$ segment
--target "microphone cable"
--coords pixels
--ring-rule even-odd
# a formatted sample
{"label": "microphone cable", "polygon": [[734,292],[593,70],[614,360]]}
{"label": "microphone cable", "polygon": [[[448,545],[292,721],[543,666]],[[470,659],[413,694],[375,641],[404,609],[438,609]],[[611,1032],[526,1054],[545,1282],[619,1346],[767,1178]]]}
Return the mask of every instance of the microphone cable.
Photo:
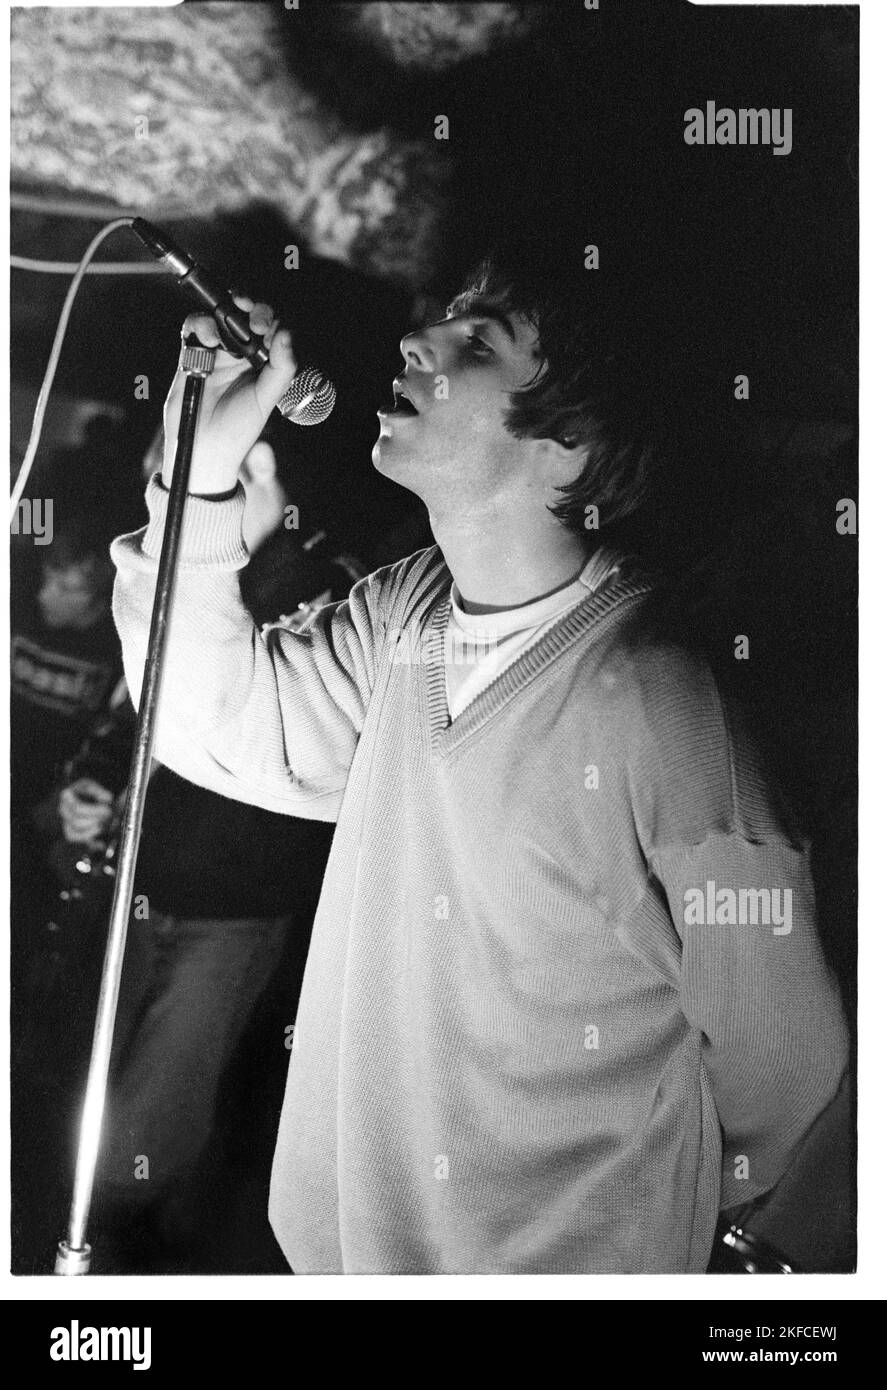
{"label": "microphone cable", "polygon": [[[164,267],[153,262],[100,262],[86,266],[86,274],[96,275],[107,274],[117,275],[138,274],[166,274]],[[32,272],[73,275],[77,271],[79,263],[73,262],[48,261],[11,254],[9,259],[12,268]]]}
{"label": "microphone cable", "polygon": [[[77,265],[12,256],[11,264],[16,268],[54,273],[74,272],[66,294],[37,401],[27,448],[11,494],[10,528],[15,532],[19,505],[32,470],[42,433],[45,414],[74,300],[85,274],[173,273],[206,303],[215,304],[219,296],[203,269],[154,226],[138,217],[122,216],[112,220],[95,235]],[[336,400],[336,387],[316,368],[306,367],[296,374],[276,407],[292,423],[308,426],[321,423],[328,417]],[[157,258],[154,262],[89,264],[97,249],[112,232],[124,227],[132,230]],[[245,313],[236,309],[228,294],[220,297],[228,306],[226,322],[236,325],[236,346],[227,349],[251,357],[256,346],[263,355],[258,359],[267,363],[268,353],[257,336],[252,334]]]}
{"label": "microphone cable", "polygon": [[[97,249],[111,233],[121,228],[130,228],[134,219],[130,217],[119,217],[105,225],[92,239],[74,269],[74,274],[66,294],[37,401],[27,448],[11,496],[10,528],[15,528],[19,504],[30,475],[41,437],[45,415],[75,297]],[[59,266],[64,263],[48,262],[44,266]],[[93,273],[100,272],[101,266],[94,266]],[[12,257],[13,264],[20,258]],[[123,273],[116,269],[110,273]]]}

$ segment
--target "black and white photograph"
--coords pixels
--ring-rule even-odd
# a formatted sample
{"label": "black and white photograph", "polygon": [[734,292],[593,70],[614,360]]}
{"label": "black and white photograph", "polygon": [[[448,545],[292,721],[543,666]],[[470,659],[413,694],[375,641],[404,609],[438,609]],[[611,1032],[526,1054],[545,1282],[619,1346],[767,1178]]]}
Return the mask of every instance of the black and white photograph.
{"label": "black and white photograph", "polygon": [[[545,4],[184,0],[184,4],[10,7],[9,556],[9,1270],[23,1288],[37,1276],[105,1278],[126,1297],[127,1276],[277,1277],[287,1296],[339,1297],[350,1276],[572,1276],[570,1297],[595,1298],[601,1276],[712,1276],[694,1297],[804,1298],[805,1276],[857,1273],[857,940],[881,928],[857,912],[860,6],[581,0]],[[759,1328],[753,1359],[836,1359],[827,1340],[795,1351]],[[66,1323],[49,1354],[58,1361],[105,1355]],[[607,1297],[637,1298],[631,1278]]]}

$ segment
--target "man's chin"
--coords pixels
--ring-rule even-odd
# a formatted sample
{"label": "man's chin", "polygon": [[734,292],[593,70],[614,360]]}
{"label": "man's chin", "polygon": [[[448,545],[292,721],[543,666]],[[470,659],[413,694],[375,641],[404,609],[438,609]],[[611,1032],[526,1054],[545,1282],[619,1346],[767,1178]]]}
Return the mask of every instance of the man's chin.
{"label": "man's chin", "polygon": [[373,464],[377,471],[400,482],[405,482],[404,474],[408,471],[411,458],[410,452],[404,449],[402,445],[397,445],[390,435],[380,434],[372,449],[371,457]]}

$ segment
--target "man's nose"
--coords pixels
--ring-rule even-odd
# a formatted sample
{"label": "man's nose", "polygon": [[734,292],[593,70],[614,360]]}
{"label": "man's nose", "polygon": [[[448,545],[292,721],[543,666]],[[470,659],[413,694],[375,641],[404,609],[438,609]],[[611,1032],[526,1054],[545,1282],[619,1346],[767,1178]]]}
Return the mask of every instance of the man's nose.
{"label": "man's nose", "polygon": [[419,370],[430,372],[434,370],[435,355],[428,328],[411,331],[400,340],[400,350],[403,357],[408,366],[412,366]]}

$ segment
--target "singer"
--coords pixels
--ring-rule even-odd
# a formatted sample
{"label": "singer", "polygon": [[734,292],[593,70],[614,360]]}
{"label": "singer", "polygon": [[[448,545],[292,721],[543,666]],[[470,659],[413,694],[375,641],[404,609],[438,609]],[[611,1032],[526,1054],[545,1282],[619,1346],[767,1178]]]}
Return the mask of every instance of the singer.
{"label": "singer", "polygon": [[[806,847],[776,806],[741,725],[703,660],[646,621],[659,583],[641,548],[646,497],[666,457],[660,402],[640,352],[648,325],[624,312],[602,315],[583,286],[561,273],[489,260],[466,283],[444,318],[402,338],[403,369],[380,419],[374,466],[424,500],[437,544],[358,582],[346,600],[323,608],[307,629],[266,647],[240,597],[237,573],[246,562],[238,468],[296,369],[290,336],[267,306],[238,300],[270,352],[261,374],[220,348],[198,428],[156,750],[173,771],[228,798],[337,824],[305,973],[271,1183],[270,1219],[293,1271],[304,1273],[453,1273],[704,1272],[719,1214],[773,1190],[839,1087],[848,1053],[839,993],[820,952]],[[140,686],[182,391],[180,376],[168,396],[164,471],[148,484],[149,525],[115,541],[115,612],[130,689]],[[761,921],[701,921],[684,903],[711,881],[722,891],[792,894],[791,931],[776,935]],[[218,346],[213,318],[192,315],[184,329]]]}

